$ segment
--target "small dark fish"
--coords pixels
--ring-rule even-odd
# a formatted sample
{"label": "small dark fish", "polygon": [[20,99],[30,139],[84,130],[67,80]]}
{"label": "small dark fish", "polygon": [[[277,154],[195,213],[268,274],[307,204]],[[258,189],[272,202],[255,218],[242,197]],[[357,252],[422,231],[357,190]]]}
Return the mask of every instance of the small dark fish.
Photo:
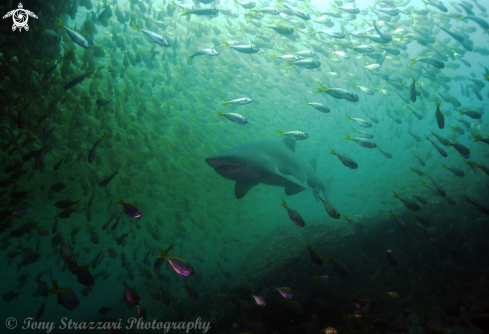
{"label": "small dark fish", "polygon": [[91,229],[89,230],[90,238],[92,243],[97,244],[99,243],[99,238],[96,232],[91,230]]}
{"label": "small dark fish", "polygon": [[126,237],[130,234],[129,233],[128,231],[127,233],[123,234],[118,238],[117,239],[117,245],[121,245]]}
{"label": "small dark fish", "polygon": [[428,202],[427,198],[417,195],[415,195],[414,193],[412,197],[417,199],[421,204],[426,205]]}
{"label": "small dark fish", "polygon": [[66,188],[66,184],[64,182],[61,182],[54,184],[51,186],[51,190],[57,193],[58,193],[64,189]]}
{"label": "small dark fish", "polygon": [[310,258],[313,263],[317,265],[322,265],[323,263],[322,259],[321,258],[317,252],[310,246],[309,239],[308,242],[306,249],[308,249]]}
{"label": "small dark fish", "polygon": [[416,81],[413,76],[413,81],[410,87],[410,97],[412,102],[416,102],[417,95],[416,90],[416,89],[415,85]]}
{"label": "small dark fish", "polygon": [[334,206],[319,196],[316,196],[320,199],[329,215],[334,219],[338,219],[340,216],[339,212],[338,212]]}
{"label": "small dark fish", "polygon": [[79,304],[79,302],[78,298],[74,292],[71,288],[59,288],[57,284],[57,281],[53,280],[53,287],[50,291],[49,294],[56,294],[58,299],[58,303],[65,307],[65,308],[69,310],[73,310],[77,308]]}
{"label": "small dark fish", "polygon": [[17,298],[20,293],[21,292],[17,293],[13,292],[15,291],[11,291],[7,292],[7,293],[3,295],[3,299],[5,302],[9,302],[12,301],[13,298]]}
{"label": "small dark fish", "polygon": [[57,171],[61,165],[64,159],[64,156],[60,161],[53,166],[53,171]]}
{"label": "small dark fish", "polygon": [[103,251],[102,251],[98,254],[97,255],[92,264],[92,269],[96,269],[96,268],[98,264],[101,260],[102,259],[101,256],[103,255]]}
{"label": "small dark fish", "polygon": [[25,233],[29,233],[35,228],[35,224],[31,222],[27,222],[18,228],[10,232],[10,235],[14,237],[20,237],[24,235]]}
{"label": "small dark fish", "polygon": [[114,213],[114,215],[102,226],[102,230],[106,230],[111,222],[115,217],[116,213]]}
{"label": "small dark fish", "polygon": [[341,278],[343,279],[347,279],[348,277],[348,273],[346,269],[342,263],[337,260],[331,258],[331,257],[328,252],[326,257],[325,260],[331,262],[334,270],[337,275]]}
{"label": "small dark fish", "polygon": [[73,87],[82,82],[88,77],[96,70],[94,69],[92,69],[92,70],[74,79],[69,82],[64,86],[65,90],[68,90]]}
{"label": "small dark fish", "polygon": [[77,201],[72,201],[68,199],[66,200],[62,200],[55,203],[55,206],[60,209],[66,209],[74,205],[75,205],[81,201],[81,199]]}
{"label": "small dark fish", "polygon": [[74,207],[75,208],[70,207],[66,209],[65,209],[59,213],[58,217],[61,219],[68,219],[71,215],[73,213],[77,211],[78,207],[78,205]]}
{"label": "small dark fish", "polygon": [[91,163],[94,161],[95,157],[99,142],[102,140],[106,139],[109,134],[108,133],[104,135],[101,138],[96,141],[91,150],[88,157],[88,162]]}
{"label": "small dark fish", "polygon": [[103,306],[105,307],[101,307],[98,311],[99,314],[104,315],[109,311],[112,309],[107,307]]}
{"label": "small dark fish", "polygon": [[119,172],[119,170],[117,170],[117,171],[108,176],[102,181],[100,182],[99,186],[102,187],[106,187],[111,181]]}
{"label": "small dark fish", "polygon": [[279,203],[279,205],[285,208],[288,214],[290,220],[296,225],[300,227],[304,227],[305,226],[305,222],[302,217],[295,209],[289,208],[284,200],[285,199],[282,199],[282,203]]}
{"label": "small dark fish", "polygon": [[457,302],[453,302],[448,305],[445,309],[444,311],[445,315],[449,316],[450,317],[456,317],[459,315],[462,303],[462,301],[460,298]]}
{"label": "small dark fish", "polygon": [[36,314],[36,318],[34,319],[39,319],[41,316],[42,318],[42,316],[44,312],[46,301],[44,301],[44,302],[39,309]]}
{"label": "small dark fish", "polygon": [[117,257],[117,253],[113,248],[109,248],[111,249],[108,249],[109,255],[111,258],[115,258]]}
{"label": "small dark fish", "polygon": [[136,203],[132,203],[126,202],[121,198],[118,202],[115,203],[120,204],[124,205],[123,206],[123,209],[125,214],[132,218],[138,218],[142,217],[142,213],[140,209],[138,208]]}
{"label": "small dark fish", "polygon": [[439,153],[441,155],[444,157],[447,157],[447,154],[445,150],[444,150],[433,141],[427,136],[425,134],[426,139],[429,140]]}
{"label": "small dark fish", "polygon": [[110,103],[113,100],[111,100],[100,99],[96,101],[97,106],[101,107],[106,105]]}
{"label": "small dark fish", "polygon": [[94,279],[87,266],[80,267],[75,263],[70,270],[72,273],[77,275],[77,282],[85,286],[90,286],[94,284]]}
{"label": "small dark fish", "polygon": [[186,281],[184,287],[185,287],[187,291],[187,295],[192,299],[194,300],[198,300],[199,299],[199,295],[197,290],[196,289],[192,287],[187,285],[187,282]]}
{"label": "small dark fish", "polygon": [[384,244],[384,252],[385,252],[389,263],[393,268],[397,268],[398,267],[398,263],[391,254],[390,250],[387,250]]}
{"label": "small dark fish", "polygon": [[147,318],[147,314],[145,308],[144,308],[139,305],[137,305],[137,310],[138,318],[142,318],[142,319],[144,322]]}
{"label": "small dark fish", "polygon": [[123,280],[123,282],[125,289],[125,298],[128,303],[132,305],[138,305],[139,303],[139,297],[136,291],[132,289],[126,284],[125,280]]}
{"label": "small dark fish", "polygon": [[62,237],[61,236],[61,240],[62,246],[60,252],[61,255],[64,261],[68,264],[74,263],[75,261],[75,257],[73,249],[66,243]]}
{"label": "small dark fish", "polygon": [[440,109],[440,106],[442,102],[441,101],[436,103],[437,107],[435,114],[438,126],[441,129],[443,129],[445,125],[445,121],[444,116]]}

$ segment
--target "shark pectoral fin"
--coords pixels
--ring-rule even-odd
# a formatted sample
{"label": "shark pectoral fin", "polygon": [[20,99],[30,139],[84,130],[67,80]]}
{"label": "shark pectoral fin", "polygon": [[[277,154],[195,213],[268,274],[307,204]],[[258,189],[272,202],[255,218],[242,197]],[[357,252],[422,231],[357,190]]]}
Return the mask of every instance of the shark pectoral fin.
{"label": "shark pectoral fin", "polygon": [[317,171],[317,160],[318,159],[314,158],[310,160],[310,164],[314,170],[315,171]]}
{"label": "shark pectoral fin", "polygon": [[308,184],[303,182],[296,177],[296,176],[284,174],[277,170],[276,170],[272,172],[274,173],[273,174],[277,175],[296,185],[306,189],[313,190]]}
{"label": "shark pectoral fin", "polygon": [[303,191],[305,188],[294,183],[289,182],[289,183],[285,188],[285,194],[289,196],[290,195],[294,195],[299,193]]}
{"label": "shark pectoral fin", "polygon": [[240,199],[244,197],[250,189],[257,185],[259,183],[250,183],[236,182],[235,187],[235,195],[237,199]]}

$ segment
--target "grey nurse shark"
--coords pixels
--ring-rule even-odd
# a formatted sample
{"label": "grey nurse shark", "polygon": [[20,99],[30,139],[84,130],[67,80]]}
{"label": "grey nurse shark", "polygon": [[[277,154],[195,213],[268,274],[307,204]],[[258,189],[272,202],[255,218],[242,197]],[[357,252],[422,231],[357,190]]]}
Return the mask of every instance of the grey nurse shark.
{"label": "grey nurse shark", "polygon": [[236,181],[235,188],[235,195],[237,199],[241,199],[255,186],[261,183],[271,185],[285,187],[285,195],[293,195],[299,193],[305,189],[309,189],[316,195],[321,191],[326,198],[327,187],[316,171],[317,160],[314,158],[309,164],[295,154],[295,148],[296,140],[286,137],[280,140],[264,140],[243,144],[225,152],[208,157],[206,161],[218,174],[225,178]]}

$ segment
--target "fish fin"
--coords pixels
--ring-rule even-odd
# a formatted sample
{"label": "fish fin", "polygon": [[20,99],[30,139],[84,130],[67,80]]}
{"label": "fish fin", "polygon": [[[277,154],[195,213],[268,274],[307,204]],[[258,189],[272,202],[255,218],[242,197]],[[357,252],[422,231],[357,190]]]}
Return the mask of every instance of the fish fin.
{"label": "fish fin", "polygon": [[223,116],[223,113],[222,113],[218,111],[217,112],[218,116],[217,117]]}
{"label": "fish fin", "polygon": [[60,17],[58,23],[56,23],[56,26],[63,27],[64,27],[64,25]]}
{"label": "fish fin", "polygon": [[189,64],[191,64],[193,60],[194,56],[190,56],[186,58],[190,59],[189,60]]}
{"label": "fish fin", "polygon": [[190,12],[188,10],[184,9],[182,14],[180,15],[182,16],[186,16],[190,14]]}
{"label": "fish fin", "polygon": [[283,136],[284,134],[284,132],[279,130],[277,130],[279,134],[277,135],[279,136]]}
{"label": "fish fin", "polygon": [[318,159],[314,158],[310,160],[310,164],[314,170],[315,171],[317,171],[317,160]]}
{"label": "fish fin", "polygon": [[56,280],[52,280],[53,287],[48,293],[48,295],[57,294],[59,292],[60,288],[59,288]]}
{"label": "fish fin", "polygon": [[258,184],[259,183],[252,183],[236,182],[235,187],[235,196],[237,199],[241,199],[242,198],[246,195],[248,191]]}
{"label": "fish fin", "polygon": [[131,21],[131,25],[137,30],[141,30],[141,29],[135,22]]}
{"label": "fish fin", "polygon": [[396,198],[400,198],[398,194],[394,191],[394,193],[393,197]]}
{"label": "fish fin", "polygon": [[295,152],[296,140],[293,139],[289,137],[285,136],[286,137],[283,137],[282,141],[291,151]]}
{"label": "fish fin", "polygon": [[303,191],[304,189],[304,188],[300,186],[295,184],[296,183],[289,183],[285,188],[285,194],[288,196],[294,195],[299,193]]}
{"label": "fish fin", "polygon": [[228,104],[228,102],[223,102],[221,106],[224,106]]}

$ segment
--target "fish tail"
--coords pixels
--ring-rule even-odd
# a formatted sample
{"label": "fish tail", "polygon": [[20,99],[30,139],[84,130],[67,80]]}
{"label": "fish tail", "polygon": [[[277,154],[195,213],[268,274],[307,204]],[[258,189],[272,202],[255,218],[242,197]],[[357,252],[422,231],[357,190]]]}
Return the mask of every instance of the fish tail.
{"label": "fish tail", "polygon": [[282,197],[282,202],[278,204],[281,206],[285,208],[287,208],[287,205],[284,199]]}
{"label": "fish tail", "polygon": [[309,102],[306,100],[305,99],[306,104],[305,102],[305,106],[309,105]]}
{"label": "fish tail", "polygon": [[309,240],[307,240],[307,245],[306,249],[311,249]]}
{"label": "fish tail", "polygon": [[190,59],[189,60],[190,65],[191,64],[193,60],[194,56],[190,56],[186,58]]}
{"label": "fish tail", "polygon": [[116,202],[114,203],[118,204],[123,204],[124,202],[122,197]]}
{"label": "fish tail", "polygon": [[335,149],[331,149],[331,150],[330,154],[334,155],[338,155],[337,154],[334,150]]}
{"label": "fish tail", "polygon": [[64,27],[64,25],[61,19],[62,18],[58,18],[59,20],[57,24],[56,22],[56,26],[63,27]]}
{"label": "fish tail", "polygon": [[447,169],[447,166],[442,163],[440,164],[445,168],[443,169]]}
{"label": "fish tail", "polygon": [[228,104],[230,102],[224,102],[220,105],[223,106],[224,106]]}
{"label": "fish tail", "polygon": [[408,167],[412,170],[410,171],[413,172],[415,170],[411,167]]}
{"label": "fish tail", "polygon": [[285,64],[285,66],[291,66],[294,64],[292,62],[286,61]]}
{"label": "fish tail", "polygon": [[474,138],[474,142],[481,141],[482,137],[477,134],[471,132],[471,133]]}
{"label": "fish tail", "polygon": [[395,216],[393,212],[391,211],[393,210],[389,210],[390,214],[390,217],[395,218]]}
{"label": "fish tail", "polygon": [[59,292],[60,288],[59,288],[56,280],[52,280],[53,287],[48,293],[48,295],[57,294]]}
{"label": "fish tail", "polygon": [[437,107],[439,107],[443,101],[439,101],[441,102],[436,102]]}
{"label": "fish tail", "polygon": [[279,130],[277,130],[278,132],[278,136],[283,136],[284,134],[284,132]]}
{"label": "fish tail", "polygon": [[349,120],[352,119],[348,114],[345,114],[346,116]]}
{"label": "fish tail", "polygon": [[313,37],[316,33],[317,34],[318,31],[316,31],[312,29],[308,29],[308,30],[311,34]]}
{"label": "fish tail", "polygon": [[217,111],[218,116],[216,117],[219,117],[223,115],[221,112]]}
{"label": "fish tail", "polygon": [[327,253],[327,257],[324,259],[327,261],[332,261],[333,260],[328,252],[325,253]]}
{"label": "fish tail", "polygon": [[273,59],[279,57],[277,55],[272,53],[271,55],[270,53],[270,57]]}
{"label": "fish tail", "polygon": [[131,21],[131,25],[137,30],[141,30],[141,29],[135,22]]}
{"label": "fish tail", "polygon": [[459,110],[458,113],[459,111],[460,115],[464,115],[464,112]]}
{"label": "fish tail", "polygon": [[322,85],[321,84],[319,89],[318,87],[317,93],[324,92],[325,92],[329,89],[328,88]]}
{"label": "fish tail", "polygon": [[393,197],[395,198],[399,198],[399,195],[394,191],[393,190],[394,194]]}
{"label": "fish tail", "polygon": [[223,41],[223,42],[226,47],[230,47],[231,45],[225,41]]}
{"label": "fish tail", "polygon": [[408,60],[410,61],[410,66],[413,66],[417,61],[417,59],[412,59]]}
{"label": "fish tail", "polygon": [[160,248],[160,255],[157,256],[157,258],[163,258],[163,259],[167,258],[168,255],[167,254],[164,250]]}
{"label": "fish tail", "polygon": [[345,136],[345,140],[351,140],[352,138],[352,137],[346,134],[345,133],[346,138]]}
{"label": "fish tail", "polygon": [[182,14],[180,15],[182,16],[186,16],[190,14],[190,12],[185,9],[184,9]]}
{"label": "fish tail", "polygon": [[467,202],[471,203],[471,199],[464,193],[464,195],[466,202]]}

